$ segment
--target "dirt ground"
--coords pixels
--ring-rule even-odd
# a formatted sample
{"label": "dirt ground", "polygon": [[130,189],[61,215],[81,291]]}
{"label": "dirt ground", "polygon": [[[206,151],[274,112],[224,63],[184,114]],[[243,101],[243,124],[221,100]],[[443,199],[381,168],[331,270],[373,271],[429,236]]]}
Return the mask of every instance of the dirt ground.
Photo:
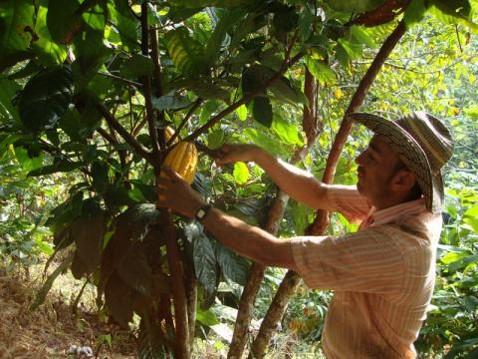
{"label": "dirt ground", "polygon": [[[110,359],[128,359],[136,358],[134,338],[128,333],[99,321],[98,316],[87,311],[83,303],[79,304],[78,314],[74,314],[65,295],[59,288],[64,288],[65,284],[61,282],[54,287],[48,296],[44,304],[34,311],[29,310],[40,284],[38,280],[31,279],[20,271],[6,273],[4,270],[0,270],[0,359],[27,358],[35,359],[52,358],[81,358],[81,355],[69,354],[73,346],[82,347],[90,347],[94,355],[93,358]],[[103,339],[111,337],[111,346]]]}

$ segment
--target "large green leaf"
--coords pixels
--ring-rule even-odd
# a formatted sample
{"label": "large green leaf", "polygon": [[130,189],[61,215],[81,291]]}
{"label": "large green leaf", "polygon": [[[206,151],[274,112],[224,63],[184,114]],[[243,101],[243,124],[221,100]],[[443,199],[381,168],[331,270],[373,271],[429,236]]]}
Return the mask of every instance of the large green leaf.
{"label": "large green leaf", "polygon": [[11,102],[14,97],[15,93],[20,90],[20,86],[14,81],[8,79],[0,75],[0,114],[3,114],[4,118],[5,119],[10,117],[18,121],[20,117],[16,108]]}
{"label": "large green leaf", "polygon": [[27,84],[21,93],[18,103],[19,111],[21,119],[25,127],[32,132],[36,132],[55,127],[58,121],[69,106],[72,100],[73,92],[73,88],[71,72],[69,68],[65,66],[55,66],[47,69],[34,76]]}
{"label": "large green leaf", "polygon": [[28,173],[28,176],[34,177],[47,175],[59,172],[70,172],[82,167],[85,164],[82,162],[74,162],[67,159],[61,159],[54,162],[54,164],[41,167],[33,170]]}
{"label": "large green leaf", "polygon": [[218,270],[214,246],[211,240],[203,234],[201,234],[194,238],[193,243],[193,259],[196,276],[198,280],[204,288],[208,298],[212,297],[216,291],[218,283]]}
{"label": "large green leaf", "polygon": [[255,97],[252,103],[252,108],[253,118],[258,122],[267,127],[271,126],[273,118],[273,114],[272,105],[269,98],[261,96],[262,97]]}
{"label": "large green leaf", "polygon": [[217,261],[224,275],[227,279],[244,286],[246,284],[249,272],[249,262],[245,258],[240,256],[222,245],[218,243],[216,246],[216,251]]}
{"label": "large green leaf", "polygon": [[226,37],[227,33],[232,27],[236,25],[239,20],[245,15],[245,11],[240,8],[232,10],[223,12],[225,13],[220,14],[220,18],[216,25],[212,34],[208,41],[205,51],[205,55],[208,63],[212,64],[219,58],[221,46]]}
{"label": "large green leaf", "polygon": [[193,39],[185,27],[181,27],[168,32],[165,36],[166,47],[173,62],[177,69],[186,76],[194,76],[205,73],[208,69],[208,65],[204,56],[204,48],[197,40]]}
{"label": "large green leaf", "polygon": [[4,56],[8,53],[19,51],[24,51],[28,49],[34,36],[33,30],[34,26],[34,15],[35,9],[32,1],[26,0],[9,0],[0,2],[0,57]]}
{"label": "large green leaf", "polygon": [[387,0],[331,0],[327,0],[328,5],[332,8],[339,11],[352,12],[362,12],[374,9],[383,4]]}
{"label": "large green leaf", "polygon": [[138,54],[134,54],[122,64],[120,71],[125,77],[130,77],[135,78],[143,76],[150,76],[153,72],[154,64],[153,66],[152,60],[148,57]]}
{"label": "large green leaf", "polygon": [[337,78],[336,74],[328,65],[321,61],[312,59],[307,57],[306,62],[307,67],[313,76],[323,85],[331,85],[337,83]]}
{"label": "large green leaf", "polygon": [[37,10],[35,28],[35,32],[38,38],[33,44],[32,48],[47,65],[52,63],[57,64],[63,63],[67,55],[67,47],[53,41],[52,40],[47,24],[47,20],[48,6],[45,1],[41,3]]}
{"label": "large green leaf", "polygon": [[71,43],[74,37],[83,26],[83,21],[81,15],[77,11],[80,5],[79,0],[49,0],[47,18],[47,25],[52,38],[57,42],[65,44]]}
{"label": "large green leaf", "polygon": [[290,80],[283,76],[279,78],[274,82],[272,84],[268,85],[269,80],[276,75],[277,72],[265,66],[259,65],[254,65],[243,70],[242,81],[242,90],[245,95],[258,92],[260,93],[264,93],[267,85],[268,89],[281,101],[287,102],[294,105],[306,102],[305,97],[301,91],[292,86]]}
{"label": "large green leaf", "polygon": [[114,5],[109,2],[107,6],[110,15],[110,19],[112,23],[118,31],[123,45],[126,49],[132,50],[138,48],[138,44],[137,40],[138,36],[137,30],[139,25],[139,21],[133,17],[131,12],[129,9],[128,0],[115,0]]}

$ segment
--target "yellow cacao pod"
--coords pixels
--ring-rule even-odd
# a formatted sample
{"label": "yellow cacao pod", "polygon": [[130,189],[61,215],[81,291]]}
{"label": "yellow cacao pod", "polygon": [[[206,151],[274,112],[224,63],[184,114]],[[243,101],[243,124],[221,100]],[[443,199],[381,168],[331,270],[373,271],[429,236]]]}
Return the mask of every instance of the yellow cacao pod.
{"label": "yellow cacao pod", "polygon": [[[174,136],[175,132],[175,131],[172,127],[168,126],[165,129],[165,139],[166,143],[168,143],[170,139]],[[176,144],[178,142],[178,138],[177,136],[173,143],[174,144]]]}
{"label": "yellow cacao pod", "polygon": [[198,159],[198,152],[194,143],[182,141],[175,145],[165,158],[163,165],[167,166],[171,168],[179,174],[184,180],[190,184],[194,181]]}

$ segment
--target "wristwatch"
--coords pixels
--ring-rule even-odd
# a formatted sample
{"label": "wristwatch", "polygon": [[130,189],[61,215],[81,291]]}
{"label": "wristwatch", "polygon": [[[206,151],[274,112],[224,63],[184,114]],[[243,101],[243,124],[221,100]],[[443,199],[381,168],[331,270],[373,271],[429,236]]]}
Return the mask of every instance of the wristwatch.
{"label": "wristwatch", "polygon": [[200,222],[203,220],[208,213],[212,207],[210,204],[208,204],[201,206],[196,212],[194,218]]}

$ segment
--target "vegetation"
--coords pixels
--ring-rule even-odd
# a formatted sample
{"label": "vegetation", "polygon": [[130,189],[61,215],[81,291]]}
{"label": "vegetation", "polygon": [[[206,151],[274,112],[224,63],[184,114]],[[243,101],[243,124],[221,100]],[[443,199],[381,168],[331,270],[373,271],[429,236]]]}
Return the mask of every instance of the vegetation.
{"label": "vegetation", "polygon": [[[264,357],[279,321],[286,333],[307,339],[312,346],[288,348],[293,352],[316,350],[329,293],[304,291],[296,274],[249,263],[208,236],[198,224],[156,209],[155,181],[166,159],[189,141],[200,151],[193,187],[220,209],[282,236],[334,233],[356,229],[339,215],[333,215],[327,228],[328,213],[316,212],[288,200],[255,164],[238,163],[225,169],[216,168],[207,154],[227,142],[253,142],[281,157],[306,168],[326,182],[355,183],[354,157],[369,135],[363,130],[354,130],[344,149],[344,145],[353,128],[345,115],[360,109],[392,117],[421,107],[447,120],[457,138],[456,154],[447,170],[446,226],[440,245],[437,287],[428,320],[416,345],[421,354],[433,357],[472,357],[478,355],[477,239],[478,231],[476,129],[478,106],[474,101],[474,88],[478,71],[473,34],[478,28],[473,19],[478,3],[474,0],[377,0],[343,1],[285,0],[281,1],[223,0],[128,1],[124,0],[8,0],[0,3],[0,201],[0,257],[10,264],[27,267],[44,255],[49,256],[48,265],[56,265],[38,294],[34,307],[41,305],[54,280],[67,269],[97,291],[97,309],[119,325],[136,330],[139,358],[188,357],[194,354],[194,338],[209,338],[211,330],[227,337],[217,324],[235,322],[228,357],[241,357],[246,350],[254,357]],[[264,318],[254,338],[248,338],[252,319]]]}

